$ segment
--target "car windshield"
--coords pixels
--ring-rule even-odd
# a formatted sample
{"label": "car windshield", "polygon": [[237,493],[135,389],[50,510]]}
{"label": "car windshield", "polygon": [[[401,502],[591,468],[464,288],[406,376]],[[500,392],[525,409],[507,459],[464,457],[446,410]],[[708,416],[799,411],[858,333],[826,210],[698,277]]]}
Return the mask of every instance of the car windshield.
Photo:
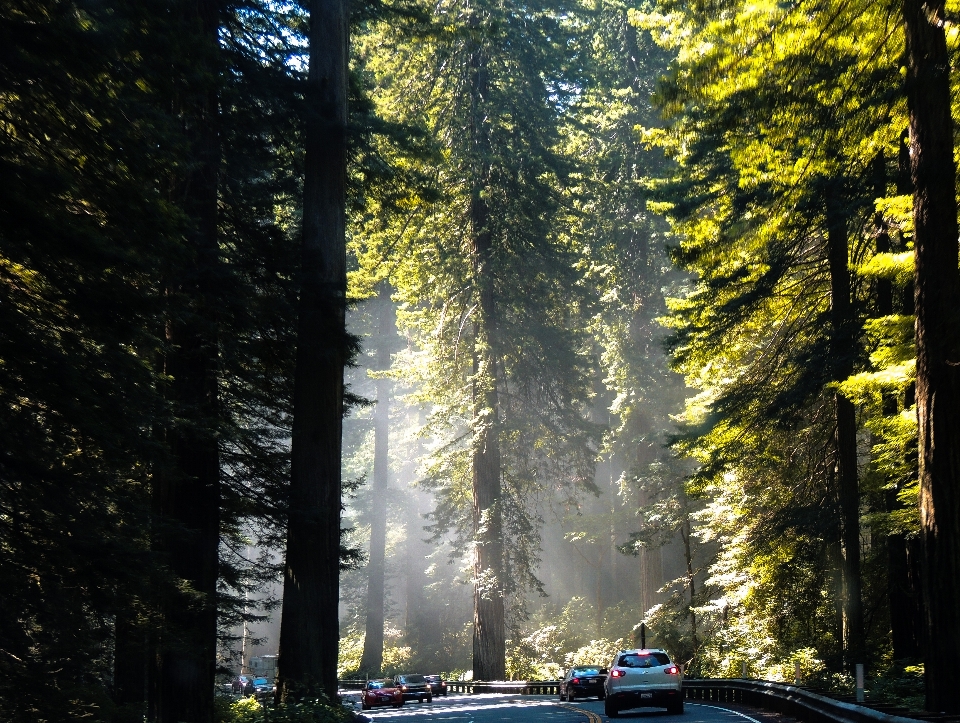
{"label": "car windshield", "polygon": [[403,677],[402,675],[401,680],[406,683],[413,684],[422,683],[426,681],[423,675],[408,675]]}
{"label": "car windshield", "polygon": [[599,675],[599,667],[579,667],[572,669],[571,674],[574,675]]}
{"label": "car windshield", "polygon": [[634,653],[622,655],[618,661],[617,665],[621,667],[634,668],[642,668],[662,666],[671,664],[669,658],[665,653],[653,652],[654,653],[638,654]]}
{"label": "car windshield", "polygon": [[368,689],[376,689],[393,687],[393,682],[389,680],[373,680],[367,684]]}
{"label": "car windshield", "polygon": [[257,678],[253,681],[254,685],[270,685],[269,681],[265,678]]}
{"label": "car windshield", "polygon": [[427,681],[432,682],[436,682],[440,681],[441,677],[442,676],[436,675],[426,675],[428,676],[424,676]]}

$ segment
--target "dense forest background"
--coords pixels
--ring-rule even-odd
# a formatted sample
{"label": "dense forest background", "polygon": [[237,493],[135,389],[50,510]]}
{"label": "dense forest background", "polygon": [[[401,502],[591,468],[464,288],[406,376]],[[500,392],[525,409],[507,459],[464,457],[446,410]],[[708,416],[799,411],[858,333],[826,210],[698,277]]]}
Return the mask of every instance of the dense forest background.
{"label": "dense forest background", "polygon": [[869,695],[957,713],[960,576],[960,277],[958,269],[955,134],[957,32],[945,3],[771,2],[392,0],[282,2],[242,0],[0,0],[0,717],[14,721],[228,721],[214,688],[258,653],[280,652],[278,706],[336,693],[336,677],[419,670],[488,679],[557,677],[572,662],[607,664],[615,650],[645,641],[666,648],[690,675],[792,680],[798,663],[805,681],[850,689],[856,664],[866,665]]}

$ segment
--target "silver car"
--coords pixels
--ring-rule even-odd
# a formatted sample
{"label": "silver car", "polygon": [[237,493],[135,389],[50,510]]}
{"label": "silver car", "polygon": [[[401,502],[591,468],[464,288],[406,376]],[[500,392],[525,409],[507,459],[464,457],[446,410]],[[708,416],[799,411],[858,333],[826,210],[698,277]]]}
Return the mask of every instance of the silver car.
{"label": "silver car", "polygon": [[680,669],[670,659],[665,651],[658,649],[635,649],[618,652],[612,661],[605,683],[605,714],[609,717],[615,717],[623,710],[640,707],[665,707],[669,713],[682,714],[684,709]]}

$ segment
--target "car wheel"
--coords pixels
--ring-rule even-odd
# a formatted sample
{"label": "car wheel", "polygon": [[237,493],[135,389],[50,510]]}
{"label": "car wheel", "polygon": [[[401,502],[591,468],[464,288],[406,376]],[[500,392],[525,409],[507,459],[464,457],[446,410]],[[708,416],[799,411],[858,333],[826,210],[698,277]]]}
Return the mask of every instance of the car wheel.
{"label": "car wheel", "polygon": [[668,713],[673,714],[684,714],[684,704],[683,699],[677,702],[672,704],[668,708]]}
{"label": "car wheel", "polygon": [[605,692],[602,692],[598,694],[598,700],[605,700]]}
{"label": "car wheel", "polygon": [[565,697],[564,691],[561,687],[559,690],[559,701],[564,703]]}
{"label": "car wheel", "polygon": [[606,716],[611,718],[615,718],[619,716],[619,710],[611,700],[605,698],[604,712]]}
{"label": "car wheel", "polygon": [[371,706],[366,703],[363,703],[361,704],[362,710],[370,710]]}
{"label": "car wheel", "polygon": [[427,697],[427,701],[428,703],[432,703],[432,700],[433,696],[431,695]]}

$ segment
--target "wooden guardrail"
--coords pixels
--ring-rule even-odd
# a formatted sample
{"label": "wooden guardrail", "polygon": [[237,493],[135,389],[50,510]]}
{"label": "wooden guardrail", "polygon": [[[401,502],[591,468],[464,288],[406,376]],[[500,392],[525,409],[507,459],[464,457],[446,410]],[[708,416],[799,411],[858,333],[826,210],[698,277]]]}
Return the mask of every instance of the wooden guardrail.
{"label": "wooden guardrail", "polygon": [[525,695],[557,695],[559,691],[560,681],[447,681],[447,691],[468,694],[503,693]]}
{"label": "wooden guardrail", "polygon": [[362,690],[365,688],[368,681],[367,679],[342,679],[338,681],[338,687],[343,690]]}
{"label": "wooden guardrail", "polygon": [[[555,695],[559,694],[560,681],[447,681],[447,692],[466,694],[503,693],[525,695]],[[338,680],[339,688],[346,690],[364,689],[367,680]]]}

